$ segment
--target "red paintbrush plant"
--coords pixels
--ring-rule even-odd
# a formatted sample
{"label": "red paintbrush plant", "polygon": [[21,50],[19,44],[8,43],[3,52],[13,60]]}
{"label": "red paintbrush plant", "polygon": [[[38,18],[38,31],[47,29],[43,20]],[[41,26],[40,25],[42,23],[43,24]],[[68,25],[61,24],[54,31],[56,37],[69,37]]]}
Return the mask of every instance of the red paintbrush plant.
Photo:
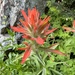
{"label": "red paintbrush plant", "polygon": [[[42,47],[44,48],[41,47],[44,43],[48,34],[49,34],[56,30],[56,28],[49,30],[49,27],[50,25],[48,21],[50,20],[50,17],[46,17],[42,20],[40,17],[40,15],[38,11],[37,9],[36,11],[36,8],[31,9],[33,10],[28,9],[28,15],[25,15],[27,14],[23,11],[25,10],[21,10],[21,12],[24,18],[24,20],[20,19],[21,25],[19,25],[16,27],[13,26],[11,27],[14,31],[22,33],[24,35],[22,37],[26,39],[32,41],[29,43],[25,42],[24,44],[27,46],[24,48],[19,48],[19,50],[25,50],[25,51],[24,55],[22,59],[22,63],[24,63],[29,56],[30,56],[31,50],[35,51],[35,52],[41,48],[45,50],[43,51],[47,50],[45,51],[50,51],[50,50],[47,49],[49,48],[46,48]],[[57,50],[51,50],[52,53],[53,52],[58,54],[65,55]]]}
{"label": "red paintbrush plant", "polygon": [[62,28],[69,32],[75,32],[75,19],[73,22],[73,27],[71,28],[72,27],[63,26]]}

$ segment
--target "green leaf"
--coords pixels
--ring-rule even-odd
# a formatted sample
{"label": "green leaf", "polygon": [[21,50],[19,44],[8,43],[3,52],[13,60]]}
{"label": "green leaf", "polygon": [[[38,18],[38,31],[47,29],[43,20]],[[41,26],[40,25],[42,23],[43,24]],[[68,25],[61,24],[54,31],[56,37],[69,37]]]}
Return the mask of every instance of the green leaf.
{"label": "green leaf", "polygon": [[43,59],[39,57],[41,56],[38,56],[34,55],[37,60],[44,66],[45,66],[45,64],[43,60],[41,60]]}
{"label": "green leaf", "polygon": [[54,1],[56,0],[51,0],[52,3],[56,2]]}
{"label": "green leaf", "polygon": [[15,33],[8,29],[7,30],[8,34],[13,37]]}
{"label": "green leaf", "polygon": [[64,75],[59,72],[51,68],[49,69],[51,70],[58,75]]}
{"label": "green leaf", "polygon": [[48,60],[46,65],[47,69],[49,67],[53,67],[58,64],[67,64],[64,62],[56,62],[49,60]]}
{"label": "green leaf", "polygon": [[42,73],[42,75],[46,75],[46,68],[43,68]]}
{"label": "green leaf", "polygon": [[50,45],[50,49],[55,49],[59,44],[60,43],[55,43],[57,44],[53,44],[51,47]]}

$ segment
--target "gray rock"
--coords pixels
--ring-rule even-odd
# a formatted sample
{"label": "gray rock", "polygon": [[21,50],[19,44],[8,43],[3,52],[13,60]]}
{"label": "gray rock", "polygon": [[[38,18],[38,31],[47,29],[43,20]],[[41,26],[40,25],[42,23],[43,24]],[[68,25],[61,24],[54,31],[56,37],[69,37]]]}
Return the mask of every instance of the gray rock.
{"label": "gray rock", "polygon": [[26,12],[28,8],[33,9],[31,8],[36,7],[40,13],[40,14],[44,13],[44,10],[46,6],[46,2],[48,1],[44,0],[31,0],[33,1],[29,0],[26,0],[25,6],[25,10]]}
{"label": "gray rock", "polygon": [[17,21],[17,17],[20,11],[20,9],[25,9],[25,1],[27,0],[0,0],[0,34],[1,32],[3,27],[7,27],[9,25],[13,26],[16,21]]}
{"label": "gray rock", "polygon": [[[7,46],[8,45],[13,46],[13,44],[17,44],[17,42],[15,38],[15,36],[13,39],[10,35],[6,34],[4,35],[0,34],[0,44],[3,46]],[[11,38],[12,39],[14,40],[12,42]],[[8,39],[9,39],[9,40],[8,41]]]}

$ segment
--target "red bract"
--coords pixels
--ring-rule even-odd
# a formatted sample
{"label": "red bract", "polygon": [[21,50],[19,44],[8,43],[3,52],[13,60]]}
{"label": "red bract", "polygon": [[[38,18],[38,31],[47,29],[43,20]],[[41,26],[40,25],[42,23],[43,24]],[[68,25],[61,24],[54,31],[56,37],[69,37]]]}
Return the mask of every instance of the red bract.
{"label": "red bract", "polygon": [[[40,17],[40,15],[38,11],[37,9],[36,11],[36,8],[31,9],[33,10],[28,9],[28,15],[27,15],[24,10],[21,10],[21,12],[24,18],[24,20],[20,19],[21,25],[19,25],[16,27],[12,26],[11,28],[15,31],[23,34],[23,36],[22,37],[26,39],[31,40],[33,43],[33,41],[38,45],[43,45],[46,37],[48,37],[46,36],[56,30],[56,28],[49,30],[49,26],[50,26],[48,21],[50,20],[50,17],[46,17],[42,20]],[[31,51],[31,48],[34,49],[30,46],[32,45],[28,45],[24,48],[19,48],[19,50],[25,50],[25,51],[24,55],[22,59],[22,63],[24,63],[29,56]]]}
{"label": "red bract", "polygon": [[21,64],[23,64],[30,55],[32,48],[31,50],[31,45],[30,45],[26,42],[23,43],[27,46],[26,47],[20,48],[17,49],[20,50],[25,50],[24,55],[22,59]]}
{"label": "red bract", "polygon": [[73,22],[73,27],[72,28],[70,27],[64,26],[61,28],[66,29],[64,30],[71,32],[69,31],[74,32],[75,32],[75,19]]}
{"label": "red bract", "polygon": [[75,28],[75,19],[73,22],[73,28]]}
{"label": "red bract", "polygon": [[21,61],[22,65],[30,55],[31,51],[31,46],[29,46],[26,50],[22,59],[22,63]]}

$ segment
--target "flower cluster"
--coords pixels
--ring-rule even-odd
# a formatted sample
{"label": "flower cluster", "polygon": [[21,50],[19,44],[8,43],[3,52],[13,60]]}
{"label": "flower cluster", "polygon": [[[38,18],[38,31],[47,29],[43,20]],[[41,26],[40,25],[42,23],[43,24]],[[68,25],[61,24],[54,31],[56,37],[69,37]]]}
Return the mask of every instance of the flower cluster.
{"label": "flower cluster", "polygon": [[[40,18],[40,14],[39,13],[37,9],[36,11],[36,8],[31,9],[33,10],[28,9],[28,14],[25,13],[24,10],[21,10],[21,12],[24,18],[24,20],[20,19],[21,25],[19,25],[16,27],[13,26],[11,27],[14,31],[22,33],[24,35],[22,37],[28,40],[31,40],[32,43],[26,43],[28,42],[23,43],[27,46],[24,48],[19,48],[19,50],[25,50],[25,51],[24,55],[22,59],[22,63],[24,63],[29,56],[30,56],[31,50],[35,49],[39,44],[40,46],[43,45],[46,39],[47,35],[51,33],[57,29],[58,28],[56,28],[49,30],[49,27],[50,25],[48,21],[50,20],[50,17],[47,17],[47,16],[43,19]],[[33,45],[33,44],[37,46],[35,48]],[[56,52],[55,50],[54,52]]]}
{"label": "flower cluster", "polygon": [[70,32],[75,32],[75,19],[73,22],[73,27],[71,28],[72,27],[63,26],[62,28],[67,31]]}

